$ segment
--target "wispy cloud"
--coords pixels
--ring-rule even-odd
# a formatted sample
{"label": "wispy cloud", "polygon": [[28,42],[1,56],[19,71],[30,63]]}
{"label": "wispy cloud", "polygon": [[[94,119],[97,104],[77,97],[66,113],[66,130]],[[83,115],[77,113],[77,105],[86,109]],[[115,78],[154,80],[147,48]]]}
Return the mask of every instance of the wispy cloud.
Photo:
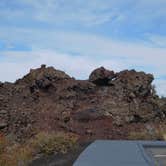
{"label": "wispy cloud", "polygon": [[[112,1],[114,0],[102,0],[104,1],[98,0],[85,1],[79,0],[70,0],[66,1],[60,0],[15,0],[11,1],[1,0],[0,9],[0,16],[14,24],[21,20],[25,23],[24,18],[27,22],[35,23],[32,21],[37,21],[47,23],[54,25],[59,25],[61,24],[66,25],[71,24],[85,26],[107,23],[109,23],[111,29],[115,27],[120,31],[126,30],[126,26],[130,31],[136,29],[136,31],[141,30],[139,31],[146,30],[153,30],[158,27],[160,30],[165,28],[166,2],[165,0],[138,0],[140,1],[132,0],[128,0],[124,1],[120,0]],[[156,25],[160,20],[160,27]],[[13,23],[12,19],[15,19]]]}
{"label": "wispy cloud", "polygon": [[166,34],[165,36],[161,35],[152,34],[148,34],[146,35],[150,42],[152,42],[153,45],[160,47],[162,47],[166,48]]}
{"label": "wispy cloud", "polygon": [[[1,81],[12,81],[12,82],[19,78],[20,78],[28,72],[30,68],[34,68],[38,67],[42,64],[45,64],[53,66],[56,68],[64,71],[71,76],[75,77],[78,79],[87,79],[91,71],[96,68],[100,66],[104,66],[109,69],[113,70],[118,71],[128,68],[133,68],[129,65],[136,62],[134,58],[134,57],[129,59],[123,60],[123,58],[119,61],[118,57],[114,57],[101,59],[97,59],[97,57],[93,57],[93,58],[88,56],[82,57],[84,56],[73,56],[73,54],[67,54],[54,51],[42,50],[38,51],[26,52],[20,51],[10,51],[1,53],[1,56],[4,57],[3,61],[0,61],[0,69]],[[154,82],[157,88],[157,91],[159,95],[165,95],[166,86],[165,88],[166,80],[164,79],[156,79],[155,82]],[[147,70],[148,67],[143,68],[139,67],[138,70],[145,69]],[[156,73],[160,73],[160,69],[159,71]],[[5,71],[4,73],[4,69],[5,67]],[[137,64],[133,65],[136,66]]]}
{"label": "wispy cloud", "polygon": [[[58,25],[59,24],[72,24],[85,25],[87,26],[95,24],[100,24],[108,21],[111,20],[115,13],[106,9],[109,9],[107,5],[97,0],[95,2],[94,0],[87,2],[86,3],[80,0],[67,1],[57,0],[38,0],[34,1],[30,0],[15,0],[14,3],[9,1],[9,2],[2,1],[2,5],[0,6],[2,9],[0,13],[0,15],[10,20],[15,18],[20,19],[24,16],[26,18],[28,22],[31,21],[36,21]],[[8,8],[8,6],[12,6],[12,8]]]}

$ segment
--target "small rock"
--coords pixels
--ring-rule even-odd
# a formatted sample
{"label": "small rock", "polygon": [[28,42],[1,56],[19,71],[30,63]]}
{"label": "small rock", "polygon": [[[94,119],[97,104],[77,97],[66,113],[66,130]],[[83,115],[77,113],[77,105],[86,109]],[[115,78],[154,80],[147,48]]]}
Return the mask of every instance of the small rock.
{"label": "small rock", "polygon": [[102,113],[99,111],[95,109],[87,109],[85,110],[84,110],[80,112],[75,113],[74,118],[76,120],[85,122],[84,121],[86,122],[87,121],[99,119],[99,118],[103,117]]}
{"label": "small rock", "polygon": [[92,130],[88,129],[87,129],[85,133],[88,135],[92,135],[93,134]]}
{"label": "small rock", "polygon": [[126,122],[129,123],[133,122],[134,118],[133,116],[126,116],[125,119]]}
{"label": "small rock", "polygon": [[119,116],[118,116],[114,117],[114,119],[113,124],[119,127],[124,125],[122,124],[124,123],[121,117]]}
{"label": "small rock", "polygon": [[1,83],[0,81],[0,87],[4,86],[3,85],[2,81]]}
{"label": "small rock", "polygon": [[0,114],[7,114],[7,111],[5,110],[0,110]]}
{"label": "small rock", "polygon": [[7,127],[7,123],[0,123],[0,129],[5,129],[3,128]]}
{"label": "small rock", "polygon": [[0,101],[3,101],[4,100],[4,96],[2,95],[0,95]]}
{"label": "small rock", "polygon": [[155,130],[153,126],[148,124],[146,125],[145,126],[146,129],[150,135],[154,135],[155,134]]}
{"label": "small rock", "polygon": [[41,67],[42,68],[46,68],[46,64],[42,64]]}
{"label": "small rock", "polygon": [[65,124],[66,123],[70,121],[70,115],[71,117],[70,112],[64,111],[62,114],[62,118]]}
{"label": "small rock", "polygon": [[36,83],[37,87],[41,88],[42,90],[42,88],[45,89],[51,86],[51,81],[50,81],[46,78],[42,78],[44,79],[36,80]]}
{"label": "small rock", "polygon": [[130,115],[132,116],[127,116],[125,117],[125,121],[128,123],[137,123],[141,121],[143,119],[138,115]]}

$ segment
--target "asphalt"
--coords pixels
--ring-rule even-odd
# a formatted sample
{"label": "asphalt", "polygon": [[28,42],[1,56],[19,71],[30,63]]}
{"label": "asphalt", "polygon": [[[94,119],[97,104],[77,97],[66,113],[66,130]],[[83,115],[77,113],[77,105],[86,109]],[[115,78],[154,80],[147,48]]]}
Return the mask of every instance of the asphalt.
{"label": "asphalt", "polygon": [[99,140],[94,142],[83,151],[79,157],[78,157],[73,166],[166,166],[166,142],[164,141],[136,141],[110,140]]}
{"label": "asphalt", "polygon": [[153,157],[156,161],[158,163],[162,166],[166,166],[166,147],[156,147],[152,146],[154,147],[149,147],[145,148],[146,151],[148,155]]}

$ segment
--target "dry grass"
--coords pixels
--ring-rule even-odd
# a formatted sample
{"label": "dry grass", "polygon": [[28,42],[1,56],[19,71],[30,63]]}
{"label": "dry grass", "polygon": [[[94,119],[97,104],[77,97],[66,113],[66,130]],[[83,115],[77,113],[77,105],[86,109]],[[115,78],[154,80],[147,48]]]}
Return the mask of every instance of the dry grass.
{"label": "dry grass", "polygon": [[72,135],[64,135],[63,133],[53,134],[55,133],[48,134],[50,133],[46,133],[42,132],[44,133],[39,133],[31,142],[31,146],[38,151],[38,153],[46,154],[46,155],[54,153],[66,153],[69,149],[74,147],[76,145],[76,141],[77,141],[76,137]]}
{"label": "dry grass", "polygon": [[23,166],[27,165],[30,160],[31,160],[33,156],[32,157],[32,152],[30,148],[31,147],[23,146],[23,147],[19,145],[13,145],[13,147],[7,147],[5,151],[6,152],[3,152],[0,156],[0,166],[19,166],[17,165]]}
{"label": "dry grass", "polygon": [[129,133],[128,139],[133,140],[162,140],[163,139],[162,135],[154,134],[153,135],[148,133],[147,131],[135,132],[134,131]]}
{"label": "dry grass", "polygon": [[63,133],[57,133],[59,134],[53,133],[46,133],[42,132],[42,133],[37,134],[34,138],[23,144],[18,144],[9,142],[6,138],[7,137],[0,137],[0,166],[19,166],[17,165],[25,166],[38,154],[47,155],[55,153],[65,153],[70,149],[75,147],[77,140],[77,138],[76,137],[72,135],[68,135]]}
{"label": "dry grass", "polygon": [[166,140],[166,127],[165,125],[161,125],[158,127],[152,129],[154,130],[150,131],[146,129],[139,131],[133,131],[129,133],[128,138],[128,139],[133,140]]}

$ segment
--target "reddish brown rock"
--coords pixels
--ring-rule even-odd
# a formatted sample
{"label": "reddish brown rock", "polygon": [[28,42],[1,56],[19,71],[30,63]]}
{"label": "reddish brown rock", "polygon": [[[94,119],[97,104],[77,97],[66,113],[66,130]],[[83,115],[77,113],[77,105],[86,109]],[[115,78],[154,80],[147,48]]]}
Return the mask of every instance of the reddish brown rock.
{"label": "reddish brown rock", "polygon": [[152,74],[146,74],[143,72],[137,72],[134,70],[125,70],[120,72],[118,72],[116,77],[112,82],[112,80],[108,83],[115,86],[116,90],[121,91],[126,91],[128,96],[134,98],[136,94],[136,96],[143,96],[150,95],[150,94],[152,91],[152,86],[151,84],[154,78]]}
{"label": "reddish brown rock", "polygon": [[85,109],[87,110],[83,110],[74,114],[74,119],[78,121],[85,122],[95,120],[100,119],[104,117],[103,113],[98,110],[94,109]]}
{"label": "reddish brown rock", "polygon": [[107,86],[109,81],[110,81],[116,76],[114,72],[112,71],[110,71],[104,68],[105,67],[101,67],[96,69],[90,74],[89,79],[89,81],[95,83],[93,84]]}
{"label": "reddish brown rock", "polygon": [[153,122],[158,116],[159,120],[164,120],[165,110],[164,104],[162,104],[162,113],[161,113],[158,100],[159,99],[154,92],[152,85],[153,77],[151,74],[147,74],[143,72],[137,72],[134,70],[127,70],[116,73],[108,70],[102,67],[97,69],[92,72],[88,80],[77,80],[60,71],[53,68],[42,65],[41,68],[31,70],[27,75],[13,83],[4,83],[0,88],[0,116],[4,121],[1,125],[4,130],[5,134],[13,134],[19,140],[31,137],[35,132],[39,132],[44,130],[53,131],[60,131],[71,132],[80,136],[81,139],[120,138],[124,137],[129,128],[125,125],[135,124],[139,125],[140,124]]}

